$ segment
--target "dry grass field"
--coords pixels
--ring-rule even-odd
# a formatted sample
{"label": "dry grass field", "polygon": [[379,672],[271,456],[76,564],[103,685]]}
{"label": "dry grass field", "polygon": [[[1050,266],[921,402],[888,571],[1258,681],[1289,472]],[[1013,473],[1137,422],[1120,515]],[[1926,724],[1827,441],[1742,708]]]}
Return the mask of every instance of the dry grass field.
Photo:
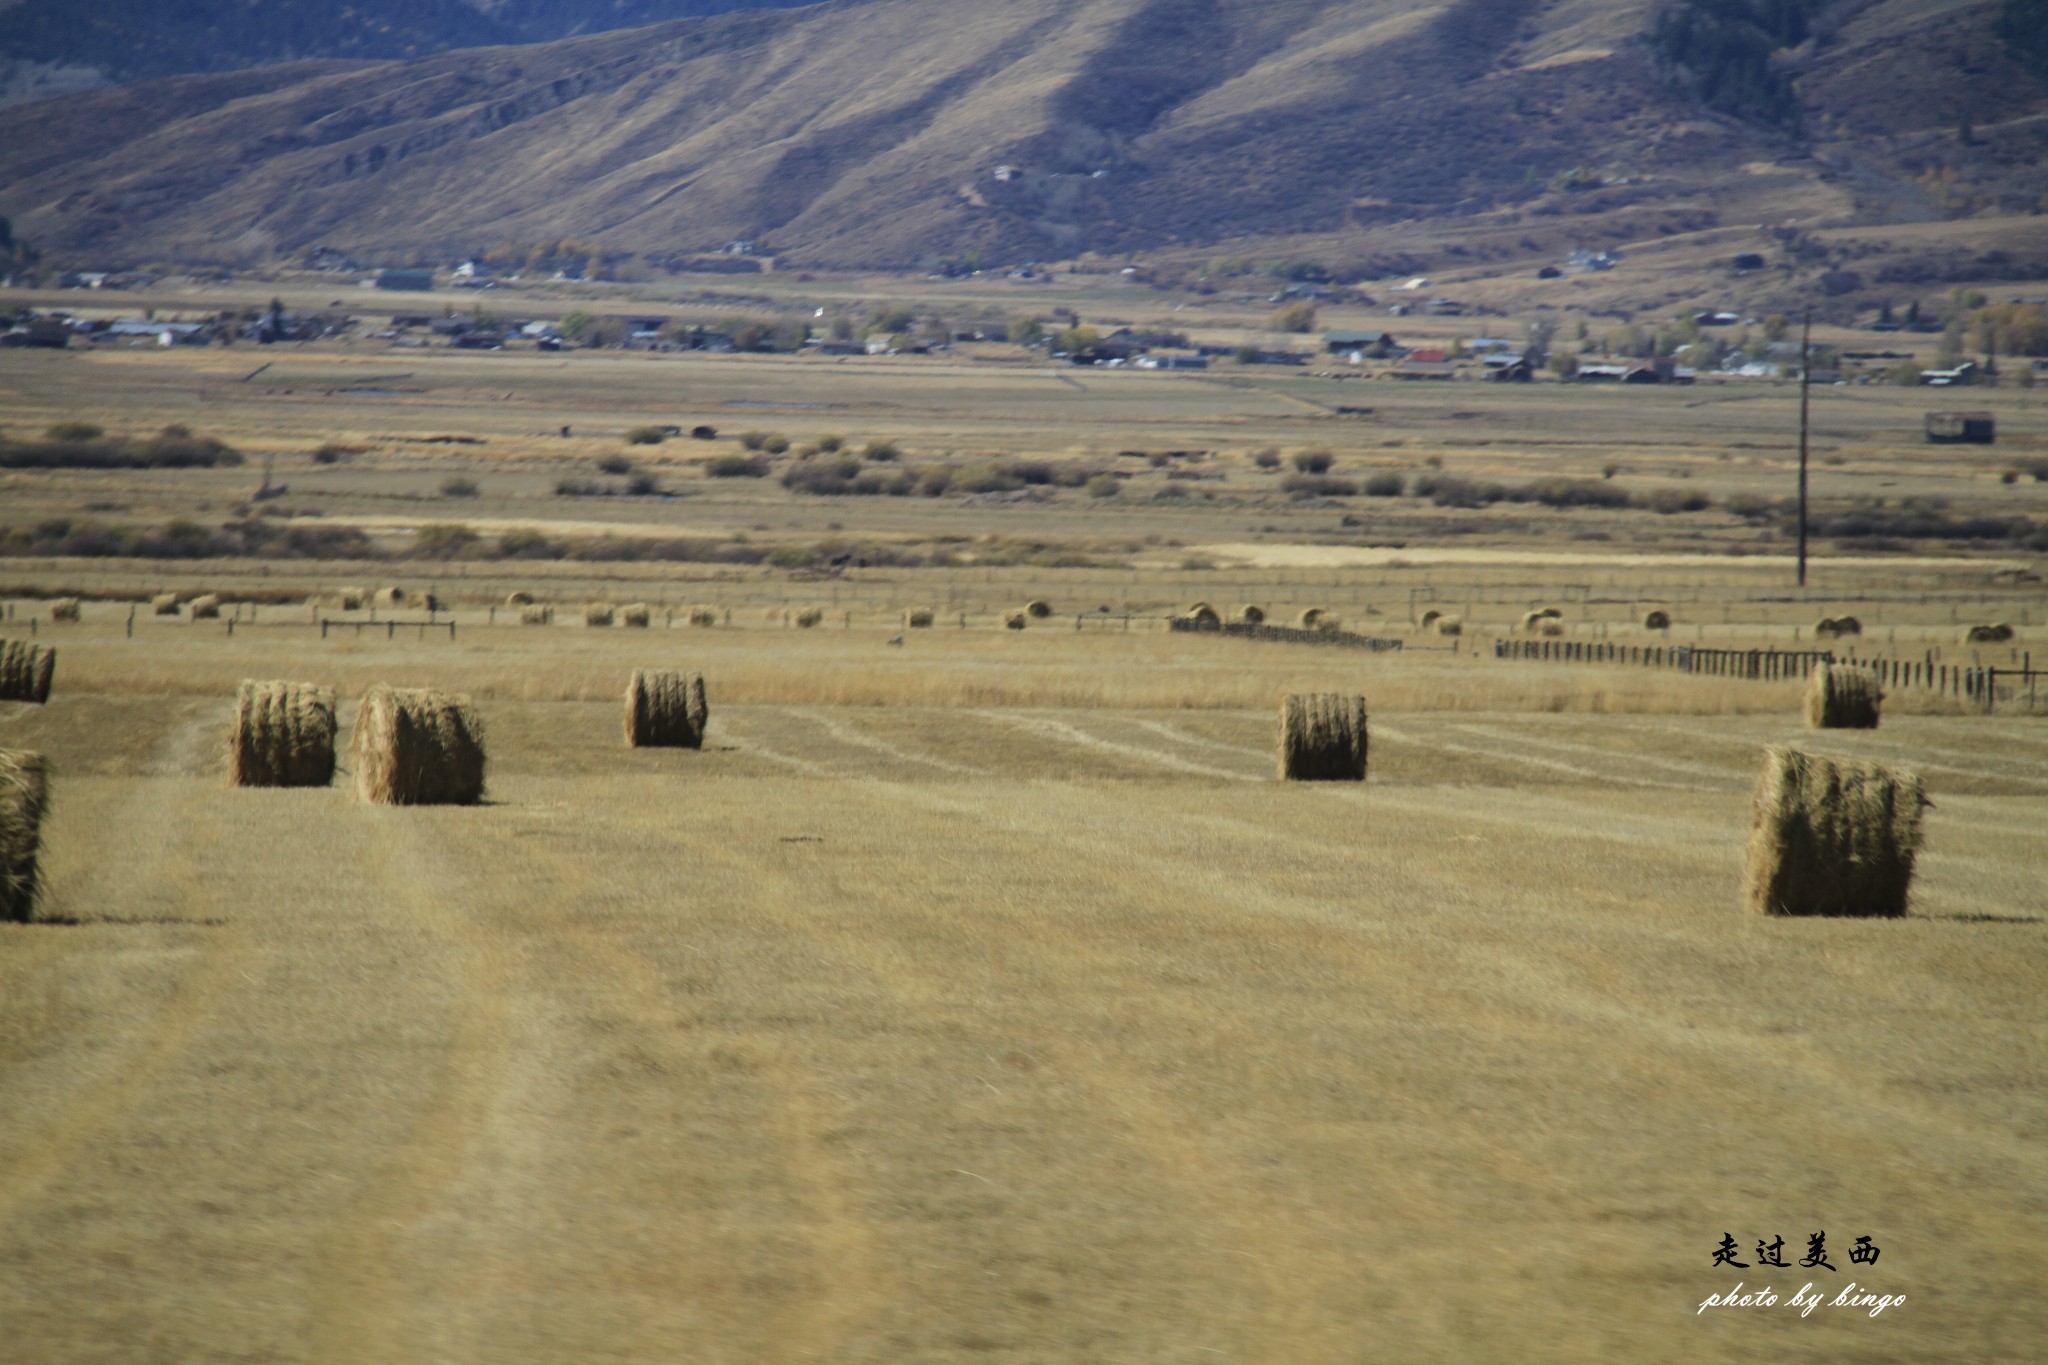
{"label": "dry grass field", "polygon": [[[1790,538],[1728,500],[1791,492],[1793,388],[1767,384],[1622,391],[1369,381],[1223,368],[1205,375],[1046,369],[992,347],[921,360],[416,351],[356,344],[5,354],[0,425],[13,438],[79,419],[128,436],[183,422],[246,453],[234,469],[0,471],[0,535],[59,520],[112,529],[257,520],[365,532],[376,558],[0,558],[0,634],[59,650],[49,704],[0,702],[0,748],[42,751],[54,771],[39,922],[0,925],[0,1357],[36,1365],[94,1362],[912,1362],[2039,1360],[2048,1322],[2037,1292],[2048,1217],[2048,687],[1984,708],[1921,686],[1895,688],[1877,731],[1803,731],[1799,683],[1494,657],[1541,606],[1569,645],[1812,650],[1954,668],[2030,663],[2048,627],[2040,554],[2011,543],[1817,543],[1809,587],[1791,587]],[[1765,745],[1913,766],[1934,800],[1907,919],[1767,920],[1742,910],[1743,848]],[[2048,482],[2001,476],[2048,451],[2036,389],[1971,395],[2000,416],[1997,448],[1924,446],[1925,392],[1862,387],[1815,393],[1817,506],[1936,504],[1947,516],[2048,516]],[[747,430],[896,442],[914,466],[1027,458],[1116,469],[1116,497],[1059,486],[1045,499],[816,497],[704,469]],[[350,797],[357,700],[375,683],[469,694],[489,745],[483,805],[366,807]],[[1711,495],[1705,512],[1289,496],[1261,451],[1328,450],[1336,477],[1574,478]],[[336,689],[342,770],[329,790],[228,787],[228,730],[242,679],[300,679]],[[1275,781],[1276,704],[1290,692],[1364,693],[1372,718],[1364,785]],[[702,672],[711,711],[703,750],[626,748],[620,699],[638,668]],[[633,558],[421,554],[424,527],[572,541],[694,540],[704,553]],[[1399,652],[1168,631],[1196,600],[1289,623],[1312,606]],[[1737,1283],[1906,1296],[1888,1309],[1698,1308]],[[621,454],[661,484],[655,496],[561,496]],[[150,614],[160,592],[222,594],[220,620]],[[702,422],[721,439],[626,446],[633,425]],[[650,606],[648,629],[583,625],[590,604]],[[343,607],[341,592],[393,585],[409,605]],[[1817,643],[1815,622],[1849,613],[1861,637]],[[554,610],[552,625],[520,625],[515,590]],[[1758,1268],[1754,1245],[1780,1235],[1789,1268]],[[2014,625],[2010,643],[1961,643],[1982,622]],[[1822,1230],[1836,1271],[1795,1265]],[[1053,607],[1019,632],[1000,623],[1032,599]],[[57,595],[84,597],[78,623],[50,618]],[[1749,1269],[1710,1263],[1725,1232]]]}
{"label": "dry grass field", "polygon": [[[0,703],[0,745],[43,750],[58,772],[43,923],[0,928],[0,1300],[11,1360],[288,1362],[1473,1360],[2035,1359],[2048,1323],[2034,1291],[2048,1185],[2041,814],[2048,796],[2048,731],[2027,717],[1895,714],[1877,731],[1808,739],[1818,750],[1914,764],[1935,798],[1910,919],[1764,921],[1739,909],[1748,795],[1763,744],[1799,738],[1795,687],[1411,652],[1384,656],[1138,631],[931,629],[892,649],[881,626],[522,630],[465,610],[457,640],[316,631],[285,607],[253,624],[155,622],[95,603],[58,641],[59,685],[47,707]],[[492,758],[482,807],[372,809],[334,790],[230,790],[223,777],[235,679],[305,676],[340,688],[345,746],[365,683],[462,687],[478,697]],[[1311,687],[1364,691],[1374,709],[1370,781],[1342,788],[1273,782],[1273,699]],[[704,751],[626,750],[617,697],[633,665],[700,667],[712,685]],[[1906,1295],[1889,1310],[1695,1309],[1738,1281]],[[1798,1246],[1825,1229],[1837,1273],[1711,1269],[1721,1234]],[[1884,1249],[1874,1267],[1845,1259],[1861,1234]]]}

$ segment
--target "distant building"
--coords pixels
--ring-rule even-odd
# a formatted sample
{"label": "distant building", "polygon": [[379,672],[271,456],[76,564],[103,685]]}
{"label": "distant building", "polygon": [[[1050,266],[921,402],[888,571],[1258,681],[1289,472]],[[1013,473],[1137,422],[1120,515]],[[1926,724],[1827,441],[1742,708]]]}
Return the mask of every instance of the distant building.
{"label": "distant building", "polygon": [[1534,367],[1526,355],[1492,354],[1484,358],[1485,375],[1488,380],[1496,382],[1529,382],[1533,381]]}
{"label": "distant building", "polygon": [[1974,382],[1977,368],[1974,362],[1965,361],[1951,369],[1939,370],[1927,370],[1922,372],[1922,382],[1928,386],[1945,387],[1968,385]]}
{"label": "distant building", "polygon": [[1390,332],[1362,330],[1332,330],[1324,334],[1323,343],[1326,351],[1333,354],[1357,352],[1381,358],[1399,349],[1399,344]]}
{"label": "distant building", "polygon": [[396,291],[415,292],[431,292],[434,286],[434,273],[430,270],[406,269],[387,269],[379,271],[375,283],[377,288]]}
{"label": "distant building", "polygon": [[1995,444],[1995,420],[1992,413],[1984,411],[1962,412],[1925,412],[1925,440],[1929,443],[1962,443]]}

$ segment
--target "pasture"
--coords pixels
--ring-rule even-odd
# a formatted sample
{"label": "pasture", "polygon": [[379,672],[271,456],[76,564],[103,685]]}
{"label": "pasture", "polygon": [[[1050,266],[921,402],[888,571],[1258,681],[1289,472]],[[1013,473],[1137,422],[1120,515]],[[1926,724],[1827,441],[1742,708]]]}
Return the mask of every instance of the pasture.
{"label": "pasture", "polygon": [[[1054,370],[999,345],[916,359],[450,351],[357,341],[260,348],[7,352],[0,401],[8,438],[84,421],[126,438],[180,422],[243,451],[239,467],[0,470],[0,637],[58,650],[48,703],[0,702],[0,748],[44,753],[53,773],[36,922],[0,925],[0,1351],[26,1362],[929,1362],[2034,1360],[2048,1327],[2036,1290],[2048,1199],[2047,692],[2033,668],[2048,610],[2024,536],[1817,539],[1808,586],[1791,585],[1792,387],[1761,383],[1638,390],[1401,383],[1244,366],[1197,374]],[[1770,919],[1744,911],[1744,846],[1766,745],[1914,768],[1933,802],[1905,919]],[[1815,391],[1815,509],[1955,522],[2048,515],[2039,406],[2028,390],[1972,393],[2001,423],[1998,447],[1925,446],[1920,390]],[[470,697],[488,756],[481,805],[368,806],[353,799],[360,699],[376,684]],[[1800,680],[1498,655],[1530,643],[1589,652],[1823,651],[1897,675],[1876,730],[1804,730]],[[229,734],[244,679],[333,688],[340,770],[328,788],[231,788]],[[978,469],[1026,459],[1110,476],[965,496],[819,496],[783,485],[807,445],[900,446],[871,467]],[[1366,698],[1370,770],[1363,784],[1275,779],[1280,698],[1314,692]],[[704,675],[702,748],[628,748],[622,704],[635,669]],[[1235,344],[1266,307],[1174,308],[1109,285],[1062,282],[1058,298]],[[1449,504],[1414,491],[1428,477],[1621,487],[1609,505]],[[1907,1297],[1887,1309],[1698,1308],[1739,1282],[1787,1297],[1807,1282]],[[1252,639],[1167,629],[1198,602],[1288,626],[1319,609],[1330,634]],[[866,281],[776,281],[766,303],[864,308]],[[1398,496],[1288,485],[1297,457],[1324,456],[1337,481],[1399,475]],[[792,442],[764,477],[714,477],[748,430]],[[1995,707],[1928,681],[2007,669]],[[717,426],[717,440],[626,444],[645,424]],[[270,689],[270,715],[310,714],[326,694]],[[1821,1231],[1835,1270],[1796,1265]],[[594,285],[540,302],[599,307]]]}
{"label": "pasture", "polygon": [[[2047,1327],[2035,1294],[2045,1156],[2041,831],[2048,739],[2037,718],[1901,705],[1876,732],[1802,731],[1795,685],[1516,663],[1420,646],[1387,655],[1072,624],[915,630],[894,647],[876,588],[867,620],[797,631],[742,612],[717,629],[522,628],[460,603],[457,632],[318,630],[283,605],[240,623],[126,620],[124,605],[89,601],[78,626],[40,625],[61,659],[48,705],[0,703],[0,746],[44,751],[57,772],[41,923],[0,927],[0,1312],[19,1360],[515,1361],[1635,1359],[2028,1359]],[[1935,799],[1907,920],[1767,921],[1740,909],[1742,845],[1762,746],[1781,741],[1917,766]],[[459,688],[477,698],[491,757],[483,806],[361,807],[347,790],[230,790],[224,776],[237,678],[302,676],[338,687],[344,746],[368,682]],[[1273,781],[1275,699],[1315,687],[1363,692],[1373,713],[1364,785]],[[703,751],[625,748],[619,698],[634,666],[703,670],[712,696]],[[1738,1281],[1906,1294],[1891,1310],[1694,1310]],[[1721,1234],[1798,1246],[1825,1229],[1838,1272],[1710,1269]],[[1874,1267],[1845,1259],[1859,1235],[1884,1249]]]}

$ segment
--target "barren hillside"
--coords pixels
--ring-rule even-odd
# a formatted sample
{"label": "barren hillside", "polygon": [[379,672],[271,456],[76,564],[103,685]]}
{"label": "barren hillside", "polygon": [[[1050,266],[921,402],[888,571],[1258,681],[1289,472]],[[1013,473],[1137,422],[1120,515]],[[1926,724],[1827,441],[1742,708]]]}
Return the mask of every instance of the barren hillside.
{"label": "barren hillside", "polygon": [[1388,221],[1446,221],[1557,203],[1560,176],[1615,189],[1573,198],[1569,210],[1623,211],[1652,200],[1709,204],[1742,167],[1827,151],[1805,174],[1866,221],[2038,207],[2044,90],[1992,37],[1996,4],[1890,0],[1829,6],[1830,26],[1794,54],[1804,133],[1715,112],[1645,43],[1647,0],[1029,0],[972,9],[944,0],[845,0],[808,9],[753,11],[536,45],[464,50],[404,63],[324,64],[162,80],[0,112],[0,215],[67,257],[251,261],[321,242],[368,258],[417,251],[432,257],[571,236],[659,264],[737,239],[763,240],[795,264],[900,266],[977,250],[999,261],[1262,237],[1361,233]]}

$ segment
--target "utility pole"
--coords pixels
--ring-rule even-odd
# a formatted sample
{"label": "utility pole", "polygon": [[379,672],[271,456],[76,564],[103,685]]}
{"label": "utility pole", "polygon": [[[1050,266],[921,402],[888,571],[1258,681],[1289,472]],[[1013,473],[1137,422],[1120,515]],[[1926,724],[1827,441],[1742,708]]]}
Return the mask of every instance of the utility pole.
{"label": "utility pole", "polygon": [[1805,312],[1802,332],[1798,488],[1797,586],[1804,588],[1807,580],[1809,460],[1809,399],[1811,356],[1811,308]]}

